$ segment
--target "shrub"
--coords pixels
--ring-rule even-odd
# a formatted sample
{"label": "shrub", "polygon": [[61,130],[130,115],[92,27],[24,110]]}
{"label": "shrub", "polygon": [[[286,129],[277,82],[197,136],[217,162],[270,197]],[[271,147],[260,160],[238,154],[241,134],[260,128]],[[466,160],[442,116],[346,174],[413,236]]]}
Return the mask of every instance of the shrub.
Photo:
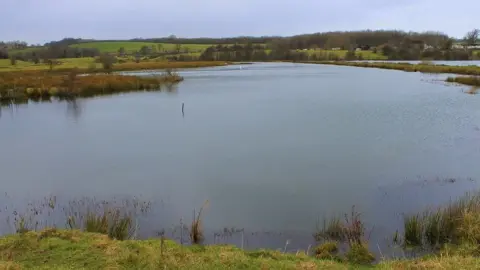
{"label": "shrub", "polygon": [[422,221],[419,215],[412,215],[410,216],[405,216],[404,219],[404,237],[405,245],[408,246],[421,246],[423,242],[422,240],[423,236],[423,230]]}
{"label": "shrub", "polygon": [[349,250],[346,254],[346,258],[348,262],[355,264],[368,265],[374,262],[375,260],[375,256],[369,251],[367,246],[364,244],[360,244],[356,243],[352,245],[351,245]]}
{"label": "shrub", "polygon": [[315,252],[316,258],[320,259],[329,260],[336,260],[338,261],[342,259],[338,256],[338,251],[339,251],[337,242],[329,241],[331,242],[326,242],[318,246],[315,250]]}

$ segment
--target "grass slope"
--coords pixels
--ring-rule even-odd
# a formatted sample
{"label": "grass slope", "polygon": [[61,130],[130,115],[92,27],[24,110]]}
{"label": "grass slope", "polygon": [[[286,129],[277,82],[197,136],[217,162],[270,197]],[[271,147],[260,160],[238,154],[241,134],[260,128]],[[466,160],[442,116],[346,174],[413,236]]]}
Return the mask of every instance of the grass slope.
{"label": "grass slope", "polygon": [[327,260],[320,260],[307,256],[303,253],[295,254],[286,254],[276,251],[261,250],[251,251],[245,251],[235,247],[226,245],[204,246],[182,246],[170,240],[161,241],[160,239],[119,241],[110,239],[105,235],[81,232],[76,230],[65,230],[47,229],[40,232],[30,232],[0,237],[0,269],[206,269],[333,269],[480,269],[480,259],[469,255],[455,254],[446,254],[413,260],[385,261],[371,267],[351,265]]}
{"label": "grass slope", "polygon": [[[9,59],[0,59],[0,72],[5,71],[14,71],[37,70],[48,70],[49,66],[43,63],[35,64],[33,62],[29,62],[17,60],[16,65],[12,66]],[[65,69],[78,67],[79,68],[87,68],[93,64],[98,68],[102,68],[100,63],[95,63],[95,59],[90,57],[85,57],[83,58],[66,58],[57,60],[62,64],[58,65],[55,65],[54,69]]]}
{"label": "grass slope", "polygon": [[[92,42],[70,45],[70,47],[81,48],[97,48],[101,52],[116,53],[122,47],[129,53],[133,52],[138,51],[144,46],[154,46],[158,49],[159,44],[163,50],[175,50],[177,44],[165,43],[139,42],[132,42],[126,41],[124,42]],[[188,49],[190,51],[202,51],[212,45],[204,44],[182,44],[181,46],[182,50]]]}
{"label": "grass slope", "polygon": [[246,252],[231,246],[181,246],[171,241],[150,240],[138,241],[133,240],[125,241],[110,240],[106,235],[83,233],[79,231],[58,231],[51,229],[40,232],[30,232],[8,236],[0,239],[0,267],[15,269],[165,269],[312,269],[320,268],[325,269],[347,269],[347,266],[327,261],[317,261],[306,256],[285,255],[279,252],[267,251]]}

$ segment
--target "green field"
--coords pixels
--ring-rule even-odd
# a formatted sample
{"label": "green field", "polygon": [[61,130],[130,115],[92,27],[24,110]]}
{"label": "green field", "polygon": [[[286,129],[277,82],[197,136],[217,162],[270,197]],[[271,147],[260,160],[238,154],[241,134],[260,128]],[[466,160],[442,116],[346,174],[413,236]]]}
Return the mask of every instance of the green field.
{"label": "green field", "polygon": [[[94,48],[98,49],[101,53],[116,53],[122,46],[128,54],[129,53],[139,51],[144,46],[152,47],[153,46],[158,50],[159,45],[162,50],[171,51],[176,50],[176,44],[170,43],[158,43],[148,42],[126,41],[110,41],[102,42],[89,42],[70,45],[70,47],[77,48]],[[185,52],[187,50],[190,52],[200,52],[213,45],[210,44],[181,44],[181,51]],[[44,47],[27,47],[29,48],[8,51],[13,54],[18,53],[24,53],[40,49],[44,49]]]}
{"label": "green field", "polygon": [[[104,53],[112,53],[117,52],[122,46],[126,52],[130,53],[138,51],[144,46],[152,47],[153,46],[158,49],[159,44],[163,50],[171,51],[176,49],[176,44],[168,43],[139,42],[90,42],[86,43],[81,43],[72,45],[69,47],[80,48],[95,48]],[[188,48],[188,51],[202,51],[212,45],[206,44],[181,44],[181,50],[184,51]]]}
{"label": "green field", "polygon": [[[28,62],[17,60],[16,65],[12,66],[9,59],[0,59],[0,72],[5,71],[13,71],[36,70],[48,70],[50,66],[43,63],[35,64],[32,62]],[[78,67],[79,68],[88,68],[93,65],[97,68],[101,68],[101,63],[95,63],[95,58],[85,57],[83,58],[70,58],[58,59],[59,64],[54,66],[54,70],[60,68],[65,69]]]}
{"label": "green field", "polygon": [[[92,42],[88,42],[71,45],[69,47],[78,48],[93,48],[97,49],[102,53],[117,53],[122,46],[127,53],[131,54],[135,52],[140,51],[143,46],[153,47],[158,51],[159,49],[163,51],[175,51],[177,46],[178,45],[171,43],[157,43],[151,42],[129,41],[96,41]],[[181,44],[180,51],[182,54],[191,53],[198,55],[213,44]],[[311,55],[315,54],[318,55],[332,54],[337,56],[340,58],[344,58],[348,50],[338,50],[310,49],[308,50],[296,50],[299,52],[305,52]],[[357,57],[361,55],[365,60],[385,60],[388,58],[381,54],[374,53],[371,51],[361,51],[356,53]],[[43,48],[41,47],[34,47],[21,50],[12,50],[11,53],[21,53]],[[271,50],[266,50],[267,54]]]}

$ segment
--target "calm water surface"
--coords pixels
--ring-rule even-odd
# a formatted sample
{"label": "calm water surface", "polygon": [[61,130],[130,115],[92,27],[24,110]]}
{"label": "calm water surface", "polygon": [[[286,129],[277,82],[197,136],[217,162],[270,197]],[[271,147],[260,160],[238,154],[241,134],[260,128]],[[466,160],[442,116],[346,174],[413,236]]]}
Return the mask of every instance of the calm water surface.
{"label": "calm water surface", "polygon": [[[266,245],[282,248],[286,239],[292,239],[291,246],[305,247],[319,218],[349,211],[354,204],[375,231],[390,235],[401,223],[400,214],[445,202],[479,186],[480,174],[480,97],[463,93],[466,88],[444,84],[441,76],[362,68],[297,64],[254,64],[183,71],[184,81],[171,91],[135,93],[79,100],[75,103],[58,102],[37,103],[2,109],[0,121],[0,166],[2,191],[8,193],[10,200],[19,203],[52,194],[68,198],[87,196],[106,198],[113,196],[135,196],[162,203],[154,219],[158,226],[169,226],[184,218],[190,221],[193,208],[201,206],[206,199],[210,202],[205,218],[205,228],[213,231],[228,227],[244,228],[252,232],[277,232],[285,235]],[[250,240],[249,246],[261,246],[256,239]],[[185,106],[184,116],[181,110],[183,102]]]}

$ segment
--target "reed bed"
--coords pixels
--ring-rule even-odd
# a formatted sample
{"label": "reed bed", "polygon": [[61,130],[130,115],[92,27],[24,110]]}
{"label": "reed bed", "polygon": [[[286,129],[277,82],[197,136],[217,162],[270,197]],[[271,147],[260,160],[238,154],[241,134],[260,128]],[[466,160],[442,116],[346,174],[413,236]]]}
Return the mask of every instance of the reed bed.
{"label": "reed bed", "polygon": [[[337,217],[334,217],[328,220],[324,220],[323,227],[318,229],[314,236],[317,242],[321,243],[315,250],[316,257],[320,259],[328,259],[336,261],[346,261],[354,264],[367,265],[371,264],[375,259],[374,255],[368,250],[368,238],[365,234],[366,230],[365,225],[361,218],[361,214],[355,210],[353,206],[350,214],[345,214],[343,220]],[[344,254],[339,254],[338,243],[346,245],[348,248]]]}
{"label": "reed bed", "polygon": [[439,248],[446,244],[454,244],[456,245],[468,243],[476,245],[480,245],[480,192],[473,194],[468,194],[456,201],[452,202],[446,206],[431,210],[427,210],[422,214],[408,215],[404,216],[404,242],[405,246],[413,247],[432,248]]}
{"label": "reed bed", "polygon": [[378,62],[359,62],[337,61],[321,61],[317,62],[309,62],[307,63],[318,64],[330,65],[349,66],[355,67],[374,68],[394,70],[399,70],[409,72],[436,73],[460,74],[461,75],[480,75],[480,67],[472,65],[473,66],[457,66],[439,65],[435,65],[428,63],[413,64],[407,63],[400,63]]}
{"label": "reed bed", "polygon": [[462,76],[458,77],[448,77],[446,81],[449,82],[456,83],[473,86],[477,86],[480,87],[480,77],[478,76]]}
{"label": "reed bed", "polygon": [[48,99],[52,97],[63,98],[87,97],[133,91],[158,90],[163,86],[178,83],[184,79],[176,73],[169,71],[163,74],[154,76],[146,76],[142,77],[130,75],[104,74],[89,75],[85,76],[80,74],[78,70],[71,70],[70,72],[62,73],[40,72],[18,72],[0,73],[0,101],[19,101],[29,99],[37,100],[42,99]]}

